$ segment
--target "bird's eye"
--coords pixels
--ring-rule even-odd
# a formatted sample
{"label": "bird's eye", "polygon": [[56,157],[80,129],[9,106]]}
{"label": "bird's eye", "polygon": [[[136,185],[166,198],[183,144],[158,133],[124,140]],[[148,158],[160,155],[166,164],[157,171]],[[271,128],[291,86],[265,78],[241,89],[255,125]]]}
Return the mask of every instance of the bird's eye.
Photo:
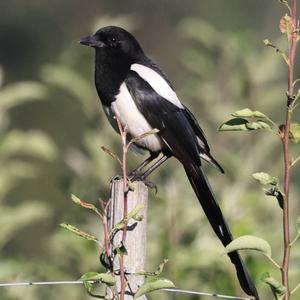
{"label": "bird's eye", "polygon": [[116,37],[110,37],[108,41],[109,46],[112,47],[116,47],[118,43],[117,44],[117,40]]}

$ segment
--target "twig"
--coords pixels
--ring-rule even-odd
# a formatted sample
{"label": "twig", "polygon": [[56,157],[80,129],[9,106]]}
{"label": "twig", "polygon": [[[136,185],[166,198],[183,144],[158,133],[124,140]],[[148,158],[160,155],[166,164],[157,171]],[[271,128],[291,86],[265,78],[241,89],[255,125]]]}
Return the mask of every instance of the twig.
{"label": "twig", "polygon": [[[110,259],[111,255],[110,246],[110,237],[108,228],[107,217],[107,210],[111,202],[111,199],[104,205],[103,210],[103,216],[102,221],[104,229],[104,235],[105,249],[107,257]],[[101,200],[100,203],[103,203]]]}
{"label": "twig", "polygon": [[299,155],[296,159],[291,162],[291,167],[292,167],[300,160],[300,156]]}
{"label": "twig", "polygon": [[293,32],[292,32],[290,41],[289,45],[288,58],[288,80],[287,101],[286,118],[285,125],[283,131],[282,141],[284,157],[284,190],[283,213],[283,225],[284,247],[284,254],[281,268],[282,276],[282,283],[286,288],[286,293],[284,296],[284,300],[289,300],[290,295],[289,284],[289,268],[290,246],[289,218],[289,196],[290,186],[291,164],[289,154],[289,132],[291,123],[294,88],[293,81],[294,83],[294,71],[296,50],[297,46],[298,33],[297,26],[298,28],[297,15],[297,0],[291,0],[291,15]]}
{"label": "twig", "polygon": [[271,256],[265,255],[265,257],[267,257],[270,262],[279,269],[281,269],[281,267]]}
{"label": "twig", "polygon": [[297,241],[300,236],[300,232],[299,234],[298,232],[294,239],[290,242],[290,246],[291,248],[296,241]]}
{"label": "twig", "polygon": [[300,286],[300,283],[298,283],[296,287],[291,291],[291,294],[295,293],[298,288],[299,290]]}

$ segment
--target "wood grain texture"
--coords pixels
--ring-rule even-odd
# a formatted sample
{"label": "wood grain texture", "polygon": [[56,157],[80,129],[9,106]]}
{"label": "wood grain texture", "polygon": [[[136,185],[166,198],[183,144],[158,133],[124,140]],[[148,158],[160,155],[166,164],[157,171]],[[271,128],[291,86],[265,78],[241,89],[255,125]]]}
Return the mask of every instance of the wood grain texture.
{"label": "wood grain texture", "polygon": [[[132,211],[136,205],[140,204],[143,205],[143,209],[140,214],[144,217],[142,221],[129,220],[128,227],[125,246],[127,250],[128,254],[124,256],[124,265],[126,273],[133,273],[145,271],[147,236],[147,217],[148,195],[148,189],[143,182],[138,181],[134,183],[134,191],[129,191],[127,198],[128,198],[128,212]],[[110,230],[119,222],[123,219],[123,201],[124,197],[123,188],[123,179],[114,179],[111,184],[111,205],[110,203],[108,222]],[[128,275],[130,286],[126,288],[125,300],[132,300],[133,298],[130,288],[134,293],[143,282],[144,276]],[[120,245],[122,238],[122,231],[120,231],[113,237],[113,247],[116,247]],[[114,260],[114,269],[119,270],[119,261],[116,257]],[[117,279],[117,288],[120,289],[120,281]],[[148,300],[145,296],[139,298],[139,300]]]}

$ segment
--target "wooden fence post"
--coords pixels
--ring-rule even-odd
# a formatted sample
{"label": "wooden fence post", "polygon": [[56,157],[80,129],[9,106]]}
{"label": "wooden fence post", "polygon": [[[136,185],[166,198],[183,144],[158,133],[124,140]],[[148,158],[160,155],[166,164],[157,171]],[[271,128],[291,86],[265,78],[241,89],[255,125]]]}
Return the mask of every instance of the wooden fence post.
{"label": "wooden fence post", "polygon": [[[130,220],[128,224],[128,229],[126,237],[126,242],[125,246],[127,250],[128,254],[124,256],[124,268],[126,272],[130,274],[142,271],[145,271],[147,235],[147,217],[148,195],[148,189],[143,182],[139,181],[134,183],[134,191],[129,191],[127,198],[128,200],[128,212],[132,211],[135,206],[139,204],[143,205],[143,209],[140,214],[143,216],[143,221],[138,221]],[[123,189],[123,179],[114,179],[111,184],[110,194],[111,200],[110,206],[108,210],[108,225],[111,231],[115,224],[116,224],[123,219],[124,196]],[[144,282],[144,276],[128,275],[129,286],[126,289],[125,300],[132,300],[133,296],[130,290],[135,293],[137,289]],[[119,231],[114,237],[112,243],[112,248],[119,246],[122,238],[122,231]],[[119,270],[119,260],[114,258],[114,269]],[[120,281],[118,275],[117,282],[117,290],[120,291]],[[142,296],[138,300],[147,300],[146,296]]]}

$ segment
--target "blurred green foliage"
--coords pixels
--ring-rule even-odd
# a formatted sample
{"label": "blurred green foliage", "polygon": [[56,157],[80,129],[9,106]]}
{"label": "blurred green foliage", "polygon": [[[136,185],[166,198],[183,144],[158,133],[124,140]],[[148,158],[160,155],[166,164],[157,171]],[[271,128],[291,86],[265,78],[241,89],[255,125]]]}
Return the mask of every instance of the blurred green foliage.
{"label": "blurred green foliage", "polygon": [[[268,36],[274,40],[280,36],[277,25],[281,11],[276,1],[191,1],[184,4],[180,1],[94,1],[31,1],[3,0],[0,5],[2,16],[0,23],[0,207],[0,281],[77,279],[87,271],[99,271],[98,250],[95,245],[70,234],[58,227],[65,220],[101,238],[101,226],[96,217],[73,206],[70,200],[71,192],[90,202],[108,197],[109,178],[120,171],[116,163],[100,150],[102,145],[120,154],[120,141],[104,117],[93,85],[93,55],[90,50],[76,44],[77,40],[102,25],[120,24],[134,31],[146,50],[161,66],[175,83],[179,96],[191,108],[207,135],[213,153],[225,169],[225,175],[221,175],[214,168],[207,168],[208,175],[235,236],[253,234],[269,240],[276,259],[281,261],[281,212],[274,200],[266,197],[250,175],[255,172],[265,171],[281,179],[283,170],[280,144],[276,138],[264,132],[248,133],[217,133],[218,126],[226,120],[231,112],[246,107],[260,110],[279,122],[283,122],[286,84],[284,64],[273,52],[263,46],[262,39]],[[206,221],[181,167],[173,159],[150,178],[159,186],[158,194],[151,193],[149,213],[148,254],[148,270],[154,269],[163,258],[170,258],[164,272],[179,288],[242,295],[234,271],[221,246]],[[79,285],[53,287],[1,288],[1,299],[90,299]],[[243,253],[264,299],[270,298],[269,290],[258,279],[264,271],[275,272],[272,266],[257,254]],[[292,221],[300,212],[296,197],[299,193],[299,169],[295,168],[292,180]],[[291,266],[292,285],[296,283],[300,252],[298,243],[293,251]],[[192,297],[156,292],[148,299],[197,299]],[[129,167],[134,168],[143,158],[130,154]]]}

